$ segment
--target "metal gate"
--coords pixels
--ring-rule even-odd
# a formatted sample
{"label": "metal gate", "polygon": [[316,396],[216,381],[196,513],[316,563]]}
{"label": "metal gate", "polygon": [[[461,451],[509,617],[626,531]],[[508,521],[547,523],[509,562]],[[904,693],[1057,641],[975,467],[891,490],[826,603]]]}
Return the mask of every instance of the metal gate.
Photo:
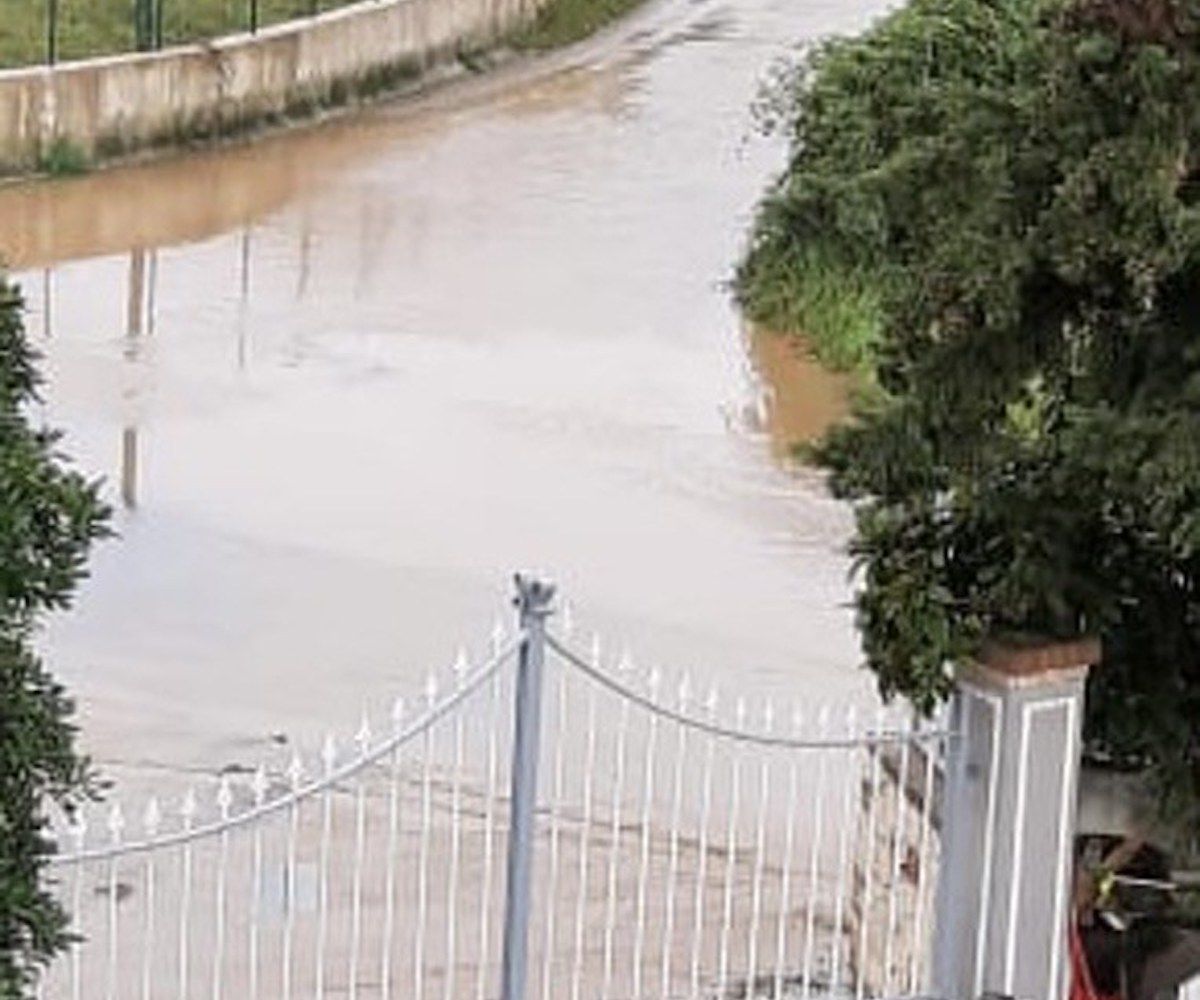
{"label": "metal gate", "polygon": [[420,705],[397,701],[384,727],[365,719],[351,741],[327,740],[315,764],[297,754],[244,775],[226,775],[172,803],[154,799],[135,812],[114,801],[66,825],[51,872],[80,940],[44,977],[39,994],[57,1000],[284,1000],[333,997],[427,1000],[564,1000],[915,995],[925,988],[939,841],[936,815],[946,731],[896,714],[808,704],[784,705],[695,688],[686,676],[638,668],[627,655],[613,660],[596,640],[580,653],[568,622],[549,630],[552,590],[519,578],[517,627],[496,630],[486,654],[461,657],[447,677],[431,677]]}

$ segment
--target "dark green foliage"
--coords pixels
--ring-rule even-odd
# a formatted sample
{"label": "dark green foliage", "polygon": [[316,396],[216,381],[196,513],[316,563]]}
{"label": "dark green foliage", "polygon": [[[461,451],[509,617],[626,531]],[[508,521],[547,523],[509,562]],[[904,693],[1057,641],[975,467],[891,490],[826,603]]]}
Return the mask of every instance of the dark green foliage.
{"label": "dark green foliage", "polygon": [[43,152],[39,160],[39,169],[52,176],[72,176],[86,173],[89,168],[88,156],[77,145],[62,137],[56,137]]}
{"label": "dark green foliage", "polygon": [[50,800],[67,809],[92,787],[86,762],[75,753],[71,703],[40,662],[31,643],[41,614],[67,607],[83,574],[90,543],[104,533],[107,512],[98,499],[96,486],[64,466],[53,432],[31,426],[26,411],[38,388],[35,360],[24,339],[21,300],[13,287],[0,278],[0,1000],[13,1000],[27,995],[32,971],[65,943],[65,916],[44,892],[39,880],[46,855],[53,849],[46,836],[42,809]]}
{"label": "dark green foliage", "polygon": [[509,34],[507,41],[517,50],[545,50],[579,41],[614,22],[637,7],[642,0],[553,0],[540,8],[529,24]]}
{"label": "dark green foliage", "polygon": [[[1200,7],[1161,0],[915,0],[861,37],[821,47],[793,79],[781,107],[793,129],[793,154],[787,173],[765,201],[738,288],[752,316],[801,330],[814,315],[801,307],[811,260],[842,276],[847,295],[877,289],[874,343],[866,357],[881,391],[816,451],[837,493],[857,505],[855,551],[865,571],[859,609],[867,659],[885,694],[905,693],[927,710],[949,690],[947,664],[976,653],[984,636],[1015,632],[1063,637],[1095,632],[1104,640],[1104,663],[1093,673],[1086,726],[1092,750],[1152,767],[1166,812],[1200,817],[1200,58]],[[834,324],[818,336],[836,343],[848,334]],[[773,288],[790,267],[796,287]]]}

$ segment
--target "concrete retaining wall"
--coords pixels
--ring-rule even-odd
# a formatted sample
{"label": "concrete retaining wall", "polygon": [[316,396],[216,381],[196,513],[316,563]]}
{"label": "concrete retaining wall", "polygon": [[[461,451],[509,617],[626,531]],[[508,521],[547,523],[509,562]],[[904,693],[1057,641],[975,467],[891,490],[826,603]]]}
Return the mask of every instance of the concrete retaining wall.
{"label": "concrete retaining wall", "polygon": [[56,140],[65,140],[89,156],[110,156],[136,147],[231,131],[250,123],[333,103],[417,73],[454,53],[462,44],[486,44],[532,15],[545,0],[368,0],[308,19],[274,26],[257,33],[228,36],[209,43],[39,67],[0,71],[0,167],[12,171],[33,168]]}

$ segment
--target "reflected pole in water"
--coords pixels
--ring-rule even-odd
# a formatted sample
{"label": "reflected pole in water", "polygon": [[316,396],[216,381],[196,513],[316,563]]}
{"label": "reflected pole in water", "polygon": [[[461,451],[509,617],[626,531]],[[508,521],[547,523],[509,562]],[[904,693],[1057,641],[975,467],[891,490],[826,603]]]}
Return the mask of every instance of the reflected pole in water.
{"label": "reflected pole in water", "polygon": [[143,333],[146,295],[146,253],[143,248],[137,247],[130,251],[129,281],[127,305],[127,335],[130,341],[128,350],[131,354],[136,351],[136,341]]}
{"label": "reflected pole in water", "polygon": [[137,427],[127,426],[122,430],[121,459],[121,485],[120,489],[122,502],[125,508],[131,510],[136,508],[137,504],[138,435]]}
{"label": "reflected pole in water", "polygon": [[247,357],[246,314],[250,288],[251,235],[253,229],[247,228],[242,232],[240,270],[240,294],[238,318],[238,344],[237,353],[239,370],[245,370]]}
{"label": "reflected pole in water", "polygon": [[53,331],[52,315],[53,301],[53,268],[45,268],[43,272],[43,330],[45,339],[50,339]]}
{"label": "reflected pole in water", "polygon": [[149,336],[154,336],[156,322],[156,292],[158,268],[158,262],[157,247],[149,252],[149,271],[146,295],[146,331]]}
{"label": "reflected pole in water", "polygon": [[307,206],[303,214],[300,241],[300,258],[296,296],[297,300],[302,300],[306,295],[309,282],[311,263],[312,229],[311,214]]}

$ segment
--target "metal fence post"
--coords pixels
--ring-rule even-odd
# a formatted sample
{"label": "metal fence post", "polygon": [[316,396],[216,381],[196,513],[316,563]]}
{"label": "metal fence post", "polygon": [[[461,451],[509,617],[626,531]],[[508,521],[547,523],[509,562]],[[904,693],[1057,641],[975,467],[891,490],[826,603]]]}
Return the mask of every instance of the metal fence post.
{"label": "metal fence post", "polygon": [[134,24],[135,46],[138,51],[146,51],[152,49],[154,40],[153,9],[151,0],[135,0],[134,9]]}
{"label": "metal fence post", "polygon": [[973,1000],[990,992],[1035,1000],[1063,1000],[1068,990],[1067,928],[1070,910],[1074,824],[1084,686],[1089,666],[1099,661],[1098,643],[1084,641],[989,648],[979,662],[960,671],[955,694],[953,728],[961,741],[948,762],[943,809],[943,847],[933,956],[935,995],[956,1000]]}
{"label": "metal fence post", "polygon": [[508,847],[501,999],[506,1000],[525,1000],[532,887],[541,720],[542,678],[545,653],[545,623],[551,612],[554,587],[541,581],[517,575],[516,581],[519,622],[525,636],[521,645],[516,682],[514,736],[511,770],[511,817]]}
{"label": "metal fence post", "polygon": [[57,60],[58,8],[58,0],[47,0],[46,15],[46,26],[47,32],[46,39],[47,65],[54,65]]}

